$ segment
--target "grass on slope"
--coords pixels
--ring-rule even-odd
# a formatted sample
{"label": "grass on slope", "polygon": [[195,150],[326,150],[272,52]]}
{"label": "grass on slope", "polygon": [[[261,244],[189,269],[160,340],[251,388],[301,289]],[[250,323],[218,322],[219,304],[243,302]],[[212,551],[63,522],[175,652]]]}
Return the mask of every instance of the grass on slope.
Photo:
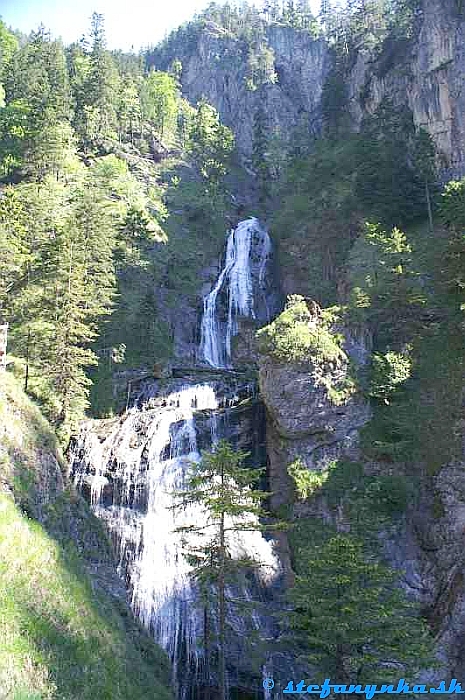
{"label": "grass on slope", "polygon": [[[10,375],[0,375],[0,451],[2,455],[0,492],[0,697],[15,700],[170,700],[168,663],[166,657],[132,618],[124,601],[109,595],[86,574],[85,562],[70,536],[79,529],[76,539],[81,552],[87,545],[89,551],[84,553],[87,561],[107,561],[108,544],[85,503],[70,490],[53,494],[53,502],[40,491],[38,482],[54,469],[54,437],[39,411],[19,389]],[[42,500],[41,523],[31,516],[37,509]],[[44,464],[49,464],[49,472],[44,472]]]}

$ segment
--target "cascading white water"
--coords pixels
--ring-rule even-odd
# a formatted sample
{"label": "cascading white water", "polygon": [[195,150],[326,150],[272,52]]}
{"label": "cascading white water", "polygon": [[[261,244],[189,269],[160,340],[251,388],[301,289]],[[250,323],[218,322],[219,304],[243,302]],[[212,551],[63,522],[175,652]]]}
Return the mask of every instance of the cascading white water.
{"label": "cascading white water", "polygon": [[[239,316],[255,318],[254,291],[254,268],[258,288],[263,290],[265,282],[266,269],[271,253],[271,241],[267,232],[255,217],[241,222],[236,229],[231,231],[227,241],[226,254],[224,266],[213,289],[204,299],[204,311],[201,326],[201,337],[200,352],[202,357],[207,363],[216,368],[228,368],[231,363],[231,340],[237,333],[237,320]],[[227,284],[228,292],[228,309],[226,323],[219,320],[218,297]]]}
{"label": "cascading white water", "polygon": [[[74,446],[71,468],[77,487],[86,493],[96,514],[106,522],[119,556],[118,571],[128,584],[133,610],[172,658],[175,684],[187,691],[176,671],[181,663],[184,670],[201,668],[203,655],[201,640],[204,633],[204,617],[196,602],[197,594],[188,563],[183,555],[183,538],[177,528],[207,523],[208,514],[200,504],[191,504],[183,508],[173,508],[175,492],[182,489],[186,473],[192,463],[200,459],[199,442],[209,450],[222,438],[229,439],[235,429],[231,414],[244,398],[254,399],[256,386],[244,383],[225,382],[192,384],[161,397],[150,383],[138,396],[138,403],[117,420],[84,423]],[[224,266],[213,289],[204,299],[200,353],[207,363],[216,368],[231,367],[231,342],[238,329],[237,318],[242,317],[268,319],[267,292],[267,267],[271,253],[271,242],[267,232],[254,217],[240,223],[228,238]],[[245,580],[231,592],[233,600],[250,602],[262,596],[262,585],[274,579],[280,574],[280,566],[272,544],[257,531],[231,529],[227,526],[229,550],[233,558],[246,558],[257,562],[258,581]],[[238,641],[234,642],[239,664],[247,663],[239,640],[247,638],[249,630],[265,634],[271,623],[265,613],[237,614],[232,604],[228,612],[228,622]],[[245,429],[248,437],[254,435],[255,418],[251,417]],[[243,414],[238,412],[236,431],[237,440],[244,424]],[[202,683],[215,683],[205,665]],[[195,679],[187,688],[195,687]]]}
{"label": "cascading white water", "polygon": [[[202,655],[200,641],[203,633],[203,616],[195,604],[196,592],[190,576],[190,567],[182,553],[182,536],[176,531],[179,527],[205,523],[208,516],[202,506],[194,504],[181,509],[173,509],[173,492],[182,488],[186,471],[192,463],[200,459],[197,442],[196,412],[211,412],[208,421],[208,442],[213,446],[222,435],[217,409],[219,403],[213,387],[204,383],[185,387],[166,396],[163,407],[144,410],[132,408],[113,426],[110,422],[105,440],[86,423],[74,452],[74,459],[71,466],[76,485],[81,488],[86,480],[91,494],[91,503],[97,515],[104,519],[118,546],[120,572],[129,582],[133,609],[145,625],[152,630],[155,638],[167,651],[173,660],[175,678],[180,657],[196,668]],[[257,531],[230,531],[229,549],[235,558],[246,556],[260,563],[261,578],[274,578],[280,569],[271,544]],[[111,506],[105,505],[105,490],[109,485],[110,472],[118,484],[118,494],[113,493]],[[146,509],[138,509],[138,496],[144,488]],[[243,590],[240,595],[245,599],[251,599],[250,590]],[[260,624],[255,614],[253,620],[255,628]]]}

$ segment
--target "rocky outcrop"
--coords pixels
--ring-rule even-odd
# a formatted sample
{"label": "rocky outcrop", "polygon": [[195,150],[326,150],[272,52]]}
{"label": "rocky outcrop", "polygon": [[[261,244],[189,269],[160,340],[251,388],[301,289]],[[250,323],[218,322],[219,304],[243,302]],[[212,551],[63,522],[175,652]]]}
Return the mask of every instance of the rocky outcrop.
{"label": "rocky outcrop", "polygon": [[[165,70],[174,58],[179,58],[183,64],[182,87],[185,95],[193,104],[203,96],[217,108],[224,123],[233,129],[239,151],[248,158],[252,150],[254,117],[259,109],[264,111],[269,131],[276,129],[285,140],[293,135],[295,128],[302,128],[309,136],[319,133],[321,126],[321,100],[323,87],[331,65],[330,51],[324,39],[314,40],[308,32],[277,24],[267,27],[267,41],[274,54],[274,68],[278,82],[261,85],[257,90],[248,90],[246,78],[248,48],[244,42],[210,21],[192,30],[188,41],[173,37],[168,40],[163,52],[155,52],[152,59],[156,67]],[[465,65],[465,20],[456,0],[423,0],[417,21],[417,33],[410,39],[388,39],[380,54],[363,48],[359,51],[347,78],[347,95],[354,128],[358,130],[364,116],[373,113],[385,97],[397,105],[407,105],[412,111],[415,124],[429,130],[441,155],[439,165],[444,171],[444,177],[465,172],[465,94],[463,90],[463,76]]]}
{"label": "rocky outcrop", "polygon": [[463,677],[465,670],[465,559],[463,548],[463,541],[465,533],[465,463],[457,462],[443,466],[435,478],[435,488],[434,499],[430,506],[430,518],[420,518],[417,534],[422,551],[426,553],[429,566],[429,576],[424,578],[424,582],[433,581],[432,593],[431,619],[438,636],[439,647],[442,655],[447,661],[448,669],[454,676]]}
{"label": "rocky outcrop", "polygon": [[[406,511],[387,521],[377,535],[385,561],[399,573],[400,582],[410,599],[419,603],[435,637],[438,668],[424,670],[422,682],[435,683],[447,677],[461,678],[465,672],[465,557],[463,551],[463,541],[465,533],[465,464],[461,462],[447,464],[433,477],[427,476],[421,465],[368,462],[358,445],[358,432],[370,417],[370,407],[357,393],[343,405],[335,406],[331,401],[324,385],[308,367],[280,363],[268,355],[262,355],[260,361],[260,388],[267,411],[267,444],[273,508],[290,507],[294,517],[315,518],[331,525],[341,532],[352,532],[354,525],[342,499],[338,504],[330,506],[323,495],[296,502],[293,481],[287,471],[288,465],[297,458],[311,470],[324,470],[329,460],[346,459],[361,463],[366,477],[394,475],[416,484],[416,496],[408,503]],[[370,349],[369,339],[363,334],[356,335],[346,332],[345,350],[358,364],[366,362]],[[287,538],[284,533],[280,543],[280,554],[291,582],[292,574]],[[325,379],[335,379],[348,368],[343,363],[337,368],[328,367]]]}
{"label": "rocky outcrop", "polygon": [[287,472],[287,466],[298,458],[310,469],[321,472],[330,461],[341,458],[355,459],[359,456],[358,443],[359,430],[370,418],[370,409],[366,401],[359,393],[355,393],[344,402],[336,404],[329,394],[328,386],[338,384],[349,374],[349,355],[361,362],[366,361],[367,352],[361,342],[346,332],[346,359],[338,363],[327,363],[323,369],[312,364],[304,365],[291,364],[278,361],[270,354],[261,354],[259,378],[261,395],[265,404],[267,413],[267,445],[270,473],[270,483],[273,494],[272,504],[275,508],[292,502],[293,484]]}

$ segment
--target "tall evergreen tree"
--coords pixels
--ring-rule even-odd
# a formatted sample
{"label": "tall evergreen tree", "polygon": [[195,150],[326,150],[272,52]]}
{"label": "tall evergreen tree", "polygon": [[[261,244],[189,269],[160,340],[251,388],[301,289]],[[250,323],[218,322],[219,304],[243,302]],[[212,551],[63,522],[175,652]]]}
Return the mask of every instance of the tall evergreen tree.
{"label": "tall evergreen tree", "polygon": [[116,113],[119,85],[119,78],[111,55],[106,48],[106,42],[103,15],[94,12],[91,21],[91,50],[89,56],[89,68],[84,87],[85,97],[84,113],[85,131],[83,135],[84,141],[93,145],[97,145],[106,137],[116,135]]}
{"label": "tall evergreen tree", "polygon": [[[58,174],[72,144],[72,135],[70,127],[70,96],[68,76],[65,55],[61,43],[51,40],[48,32],[41,26],[36,32],[32,33],[29,41],[13,54],[5,82],[6,98],[10,119],[23,121],[22,131],[12,146],[22,146],[21,158],[16,154],[11,154],[17,161],[21,159],[23,171],[34,180],[41,180],[49,173]],[[6,131],[11,133],[11,127],[6,126]]]}
{"label": "tall evergreen tree", "polygon": [[420,669],[429,667],[433,662],[433,643],[426,626],[419,616],[415,605],[408,602],[404,593],[396,585],[395,575],[386,567],[366,557],[359,542],[346,535],[337,534],[327,540],[324,544],[312,547],[302,547],[299,552],[298,573],[295,584],[288,594],[293,609],[288,618],[294,641],[312,668],[316,667],[321,678],[331,677],[332,681],[347,687],[341,690],[341,697],[351,697],[348,686],[352,684],[393,682],[401,676],[413,678]]}
{"label": "tall evergreen tree", "polygon": [[196,523],[180,529],[186,539],[186,558],[192,566],[192,574],[199,586],[205,607],[205,646],[207,654],[210,648],[213,625],[209,621],[209,609],[217,620],[218,630],[217,644],[219,653],[218,672],[219,691],[221,700],[227,699],[226,675],[227,607],[242,604],[242,610],[247,602],[228,599],[227,586],[238,579],[238,575],[246,569],[259,567],[261,563],[237,554],[234,545],[234,538],[238,532],[264,530],[258,519],[264,514],[260,504],[266,494],[255,487],[261,471],[244,467],[245,453],[235,450],[225,441],[220,441],[212,453],[203,452],[201,463],[196,464],[186,478],[184,490],[177,494],[179,508],[191,504],[199,504],[205,509],[205,523]]}
{"label": "tall evergreen tree", "polygon": [[204,100],[198,103],[197,110],[192,121],[189,138],[188,149],[201,175],[213,191],[217,189],[226,173],[234,142],[234,138],[230,129],[220,123],[218,112]]}

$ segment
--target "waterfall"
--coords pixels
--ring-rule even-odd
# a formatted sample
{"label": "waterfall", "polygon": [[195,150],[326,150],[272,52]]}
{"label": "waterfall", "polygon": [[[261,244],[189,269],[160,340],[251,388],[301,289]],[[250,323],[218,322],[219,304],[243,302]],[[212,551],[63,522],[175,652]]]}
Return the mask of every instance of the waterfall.
{"label": "waterfall", "polygon": [[[236,229],[230,232],[227,242],[224,266],[212,290],[203,300],[204,311],[201,326],[201,337],[200,350],[201,356],[207,363],[216,368],[227,368],[231,366],[231,340],[238,332],[237,319],[239,316],[257,319],[255,304],[257,296],[261,296],[267,309],[267,297],[265,289],[267,265],[271,254],[271,241],[267,232],[254,217],[241,222]],[[220,319],[219,296],[226,289],[228,296],[228,307],[225,321]],[[268,310],[266,321],[270,320]]]}
{"label": "waterfall", "polygon": [[[89,501],[94,511],[106,524],[118,556],[118,572],[127,584],[133,611],[171,657],[175,684],[180,700],[191,700],[199,695],[196,689],[215,685],[214,671],[202,648],[205,621],[190,566],[183,554],[183,537],[178,528],[207,523],[209,514],[200,504],[190,504],[183,508],[173,508],[176,492],[182,490],[187,472],[193,463],[199,461],[201,448],[209,450],[223,438],[253,455],[252,463],[262,467],[265,461],[264,445],[263,408],[257,397],[255,382],[230,376],[199,383],[193,373],[181,383],[173,378],[163,388],[155,379],[141,382],[130,408],[119,418],[84,422],[71,447],[71,472],[76,486]],[[228,236],[224,266],[212,290],[204,299],[200,352],[202,359],[215,368],[229,368],[231,364],[231,343],[238,330],[238,317],[267,322],[277,302],[268,273],[271,251],[271,238],[256,218],[251,218],[240,223]],[[269,589],[279,578],[281,571],[272,540],[265,538],[260,531],[233,529],[230,521],[227,528],[231,557],[256,561],[255,575],[246,575],[227,592],[234,601],[256,604],[267,599]],[[264,640],[273,638],[275,624],[264,606],[245,614],[229,604],[227,612],[228,627],[234,632],[228,647],[228,687],[239,686],[244,678],[261,688],[259,676],[244,641],[260,632]],[[210,611],[208,623],[217,628],[214,612]],[[234,525],[240,525],[241,517],[234,516]]]}
{"label": "waterfall", "polygon": [[[132,408],[120,419],[84,423],[72,449],[71,472],[77,487],[89,496],[94,512],[106,522],[119,556],[118,571],[127,582],[134,612],[172,658],[175,684],[181,692],[186,668],[195,669],[200,676],[204,659],[201,642],[203,635],[203,617],[200,607],[196,605],[197,591],[190,575],[190,567],[182,553],[183,543],[177,528],[206,522],[208,515],[200,504],[193,504],[181,509],[173,509],[173,492],[182,489],[186,472],[192,464],[200,459],[199,439],[208,450],[221,438],[230,437],[236,404],[241,404],[241,391],[251,391],[249,386],[230,388],[228,396],[221,396],[221,389],[207,382],[184,386],[166,395],[152,409],[150,401]],[[266,540],[259,531],[230,531],[229,548],[235,558],[246,556],[260,563],[257,582],[233,593],[233,597],[248,601],[256,599],[258,589],[279,575],[279,566],[271,541]],[[239,639],[247,636],[247,619],[229,610],[229,623]],[[254,612],[250,622],[254,629],[267,628],[267,621]],[[241,408],[237,420],[244,420]],[[229,420],[223,420],[222,412],[229,415]],[[211,679],[203,678],[202,683],[212,683]],[[237,428],[236,435],[242,429],[241,423]]]}

